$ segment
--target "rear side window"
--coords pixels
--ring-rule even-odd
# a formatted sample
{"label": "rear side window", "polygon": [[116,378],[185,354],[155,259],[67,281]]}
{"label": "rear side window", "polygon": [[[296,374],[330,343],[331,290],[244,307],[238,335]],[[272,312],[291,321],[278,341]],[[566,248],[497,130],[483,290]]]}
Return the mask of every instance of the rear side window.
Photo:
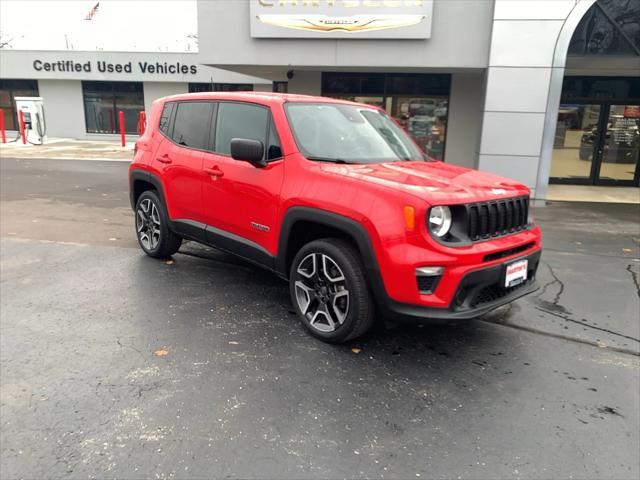
{"label": "rear side window", "polygon": [[205,149],[208,142],[208,134],[212,102],[181,102],[176,105],[176,112],[174,122],[173,131],[171,137],[177,144],[188,147],[198,149]]}
{"label": "rear side window", "polygon": [[216,128],[214,150],[218,153],[230,155],[230,143],[233,138],[242,138],[255,140],[259,140],[265,144],[267,137],[267,128],[269,120],[269,112],[267,108],[254,105],[238,103],[227,103],[223,102],[218,104],[218,114]]}
{"label": "rear side window", "polygon": [[166,103],[163,108],[160,119],[159,124],[159,130],[166,135],[168,132],[169,123],[174,105],[174,103]]}

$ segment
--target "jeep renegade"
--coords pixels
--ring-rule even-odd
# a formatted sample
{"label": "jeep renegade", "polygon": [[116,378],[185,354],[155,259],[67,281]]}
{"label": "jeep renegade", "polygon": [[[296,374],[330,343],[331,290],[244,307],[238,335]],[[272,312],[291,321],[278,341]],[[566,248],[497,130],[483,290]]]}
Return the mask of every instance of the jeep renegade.
{"label": "jeep renegade", "polygon": [[130,196],[138,242],[147,255],[163,259],[177,252],[183,239],[199,242],[239,256],[272,271],[289,282],[292,304],[305,328],[324,342],[344,342],[364,334],[373,324],[375,312],[390,320],[470,319],[536,290],[535,276],[541,253],[541,232],[529,217],[529,189],[515,181],[430,159],[386,112],[373,106],[326,98],[299,95],[243,92],[187,94],[161,98],[152,104],[147,130],[137,142],[130,170]]}

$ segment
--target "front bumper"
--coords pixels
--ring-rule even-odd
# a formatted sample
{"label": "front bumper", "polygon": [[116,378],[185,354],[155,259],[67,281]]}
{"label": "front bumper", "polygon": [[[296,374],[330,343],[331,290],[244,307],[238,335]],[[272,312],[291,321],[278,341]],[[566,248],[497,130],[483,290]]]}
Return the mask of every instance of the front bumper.
{"label": "front bumper", "polygon": [[[391,320],[406,322],[418,322],[432,320],[460,320],[469,319],[481,316],[497,308],[535,291],[539,288],[535,278],[541,255],[541,249],[526,255],[510,259],[502,263],[469,272],[462,279],[459,284],[448,308],[433,308],[398,302],[386,297],[378,303],[386,317]],[[502,281],[506,265],[524,258],[528,259],[528,270],[527,281],[515,287],[506,289],[502,287]]]}

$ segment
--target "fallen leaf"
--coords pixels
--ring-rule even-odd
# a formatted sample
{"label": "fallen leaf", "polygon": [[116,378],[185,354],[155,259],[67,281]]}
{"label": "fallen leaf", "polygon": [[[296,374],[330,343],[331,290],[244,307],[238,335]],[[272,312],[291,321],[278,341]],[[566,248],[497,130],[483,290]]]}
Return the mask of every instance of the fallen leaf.
{"label": "fallen leaf", "polygon": [[162,349],[155,351],[154,354],[156,356],[165,356],[169,354],[168,350]]}
{"label": "fallen leaf", "polygon": [[351,349],[353,353],[358,354],[361,352],[361,348],[355,347],[354,347]]}
{"label": "fallen leaf", "polygon": [[173,265],[175,262],[174,260],[170,259],[168,260],[167,261],[166,259],[165,264],[169,265]]}

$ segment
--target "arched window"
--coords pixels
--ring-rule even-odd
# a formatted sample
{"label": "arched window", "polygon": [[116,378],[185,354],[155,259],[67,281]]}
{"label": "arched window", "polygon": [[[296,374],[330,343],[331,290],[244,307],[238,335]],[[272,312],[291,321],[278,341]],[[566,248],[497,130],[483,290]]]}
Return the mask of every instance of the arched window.
{"label": "arched window", "polygon": [[569,55],[611,55],[640,56],[640,0],[598,0],[583,17],[573,35],[568,51]]}

